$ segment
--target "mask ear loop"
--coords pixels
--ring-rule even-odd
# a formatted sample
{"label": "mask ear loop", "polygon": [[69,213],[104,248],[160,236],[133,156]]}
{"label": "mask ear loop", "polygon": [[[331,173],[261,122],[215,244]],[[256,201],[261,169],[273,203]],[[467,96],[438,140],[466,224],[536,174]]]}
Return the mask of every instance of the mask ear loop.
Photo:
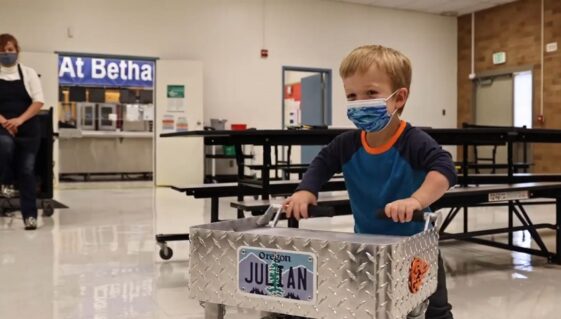
{"label": "mask ear loop", "polygon": [[396,90],[385,99],[386,102],[394,96],[401,88]]}
{"label": "mask ear loop", "polygon": [[[385,100],[387,104],[387,101],[393,97],[397,92],[401,90],[401,88],[396,90],[392,93],[392,94],[385,99]],[[397,115],[399,119],[399,114],[395,114],[400,110],[397,108],[391,113],[391,117],[392,119],[394,115]]]}
{"label": "mask ear loop", "polygon": [[399,117],[398,110],[400,109],[395,109],[390,115],[390,119],[386,124],[381,130],[383,130],[389,126],[391,122],[395,115],[399,121]]}
{"label": "mask ear loop", "polygon": [[[390,115],[390,119],[386,125],[385,125],[383,129],[385,129],[391,122],[394,117],[397,117],[398,121],[400,119],[398,111],[400,110],[397,107]],[[391,99],[400,89],[398,89],[391,94],[391,95],[386,98],[386,103],[387,105],[387,100]]]}

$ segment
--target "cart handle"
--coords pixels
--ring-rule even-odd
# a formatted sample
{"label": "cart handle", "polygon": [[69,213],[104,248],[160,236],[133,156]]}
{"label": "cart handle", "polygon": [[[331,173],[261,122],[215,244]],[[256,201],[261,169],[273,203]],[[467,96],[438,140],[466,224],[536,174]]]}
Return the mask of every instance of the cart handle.
{"label": "cart handle", "polygon": [[[428,229],[430,225],[431,225],[439,230],[442,218],[442,214],[439,212],[426,212],[418,210],[415,210],[413,213],[412,221],[419,222],[424,222],[425,224],[424,230]],[[384,209],[380,209],[377,214],[377,218],[382,219],[392,219],[386,215]]]}
{"label": "cart handle", "polygon": [[334,207],[330,206],[310,205],[308,207],[308,211],[309,217],[332,217],[335,215],[335,211]]}
{"label": "cart handle", "polygon": [[[271,204],[267,210],[257,221],[257,225],[262,227],[269,224],[272,219],[272,227],[276,227],[279,219],[282,212],[282,204]],[[328,206],[324,206],[308,205],[308,212],[310,217],[332,217],[335,215],[335,211],[334,207]]]}
{"label": "cart handle", "polygon": [[[417,222],[425,222],[426,220],[425,216],[425,212],[420,210],[415,210],[413,213],[412,221]],[[380,209],[379,211],[378,209],[377,218],[380,219],[391,219],[391,217],[388,217],[385,213],[384,209]]]}

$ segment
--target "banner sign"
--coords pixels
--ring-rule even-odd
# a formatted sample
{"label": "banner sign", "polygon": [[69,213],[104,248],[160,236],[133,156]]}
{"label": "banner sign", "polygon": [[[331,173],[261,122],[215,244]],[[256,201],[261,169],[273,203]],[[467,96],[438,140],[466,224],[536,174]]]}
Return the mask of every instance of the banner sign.
{"label": "banner sign", "polygon": [[137,60],[110,58],[74,56],[65,56],[59,55],[59,66],[58,70],[59,74],[59,85],[73,85],[115,87],[133,87],[152,88],[154,81],[154,70],[155,62],[147,60]]}

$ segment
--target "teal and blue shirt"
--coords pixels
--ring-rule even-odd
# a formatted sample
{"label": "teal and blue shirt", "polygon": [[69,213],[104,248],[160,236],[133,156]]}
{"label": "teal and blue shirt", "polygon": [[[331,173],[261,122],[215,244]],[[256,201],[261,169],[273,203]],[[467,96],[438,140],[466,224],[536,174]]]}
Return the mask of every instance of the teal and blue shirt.
{"label": "teal and blue shirt", "polygon": [[377,212],[387,204],[393,201],[410,197],[422,184],[428,172],[433,171],[439,172],[447,178],[450,186],[456,185],[456,175],[455,168],[450,155],[425,132],[402,121],[397,131],[386,144],[379,147],[370,147],[366,141],[366,132],[358,130],[353,130],[337,136],[330,144],[323,148],[319,154],[312,162],[297,190],[307,190],[317,195],[322,186],[336,173],[343,172],[355,223],[355,233],[362,233],[407,236],[411,236],[423,230],[424,224],[419,222],[403,223],[396,223],[391,220],[383,220],[376,217]]}

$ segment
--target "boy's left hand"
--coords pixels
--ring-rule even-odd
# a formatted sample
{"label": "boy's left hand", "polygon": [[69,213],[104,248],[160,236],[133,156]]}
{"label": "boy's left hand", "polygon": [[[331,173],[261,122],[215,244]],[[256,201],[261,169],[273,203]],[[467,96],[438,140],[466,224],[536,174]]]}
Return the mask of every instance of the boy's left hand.
{"label": "boy's left hand", "polygon": [[398,200],[387,204],[384,210],[386,215],[390,218],[395,222],[400,222],[402,223],[411,221],[415,210],[422,210],[423,208],[420,202],[416,199],[410,196],[409,198]]}

